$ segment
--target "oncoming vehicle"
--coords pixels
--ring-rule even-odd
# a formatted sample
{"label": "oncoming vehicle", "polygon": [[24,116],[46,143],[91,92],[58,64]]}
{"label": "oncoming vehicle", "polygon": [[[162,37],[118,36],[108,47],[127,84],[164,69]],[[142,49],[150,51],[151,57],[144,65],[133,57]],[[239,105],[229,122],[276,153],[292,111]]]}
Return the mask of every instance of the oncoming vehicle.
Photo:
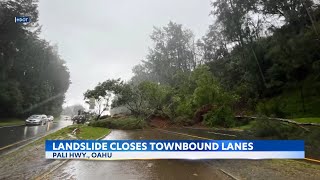
{"label": "oncoming vehicle", "polygon": [[46,115],[34,115],[30,116],[30,117],[26,119],[25,124],[28,125],[43,125],[47,123],[48,119]]}
{"label": "oncoming vehicle", "polygon": [[70,116],[64,116],[63,119],[64,120],[68,121],[72,119],[71,118]]}
{"label": "oncoming vehicle", "polygon": [[86,121],[86,116],[84,115],[79,115],[75,116],[72,118],[73,124],[84,124]]}
{"label": "oncoming vehicle", "polygon": [[48,121],[51,121],[51,123],[54,119],[54,117],[50,115],[48,117]]}

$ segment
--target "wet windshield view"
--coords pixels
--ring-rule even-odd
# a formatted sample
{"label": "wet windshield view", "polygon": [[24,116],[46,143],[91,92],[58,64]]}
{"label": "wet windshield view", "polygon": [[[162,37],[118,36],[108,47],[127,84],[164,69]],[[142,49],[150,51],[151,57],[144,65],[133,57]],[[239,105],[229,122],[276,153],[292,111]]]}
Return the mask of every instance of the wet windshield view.
{"label": "wet windshield view", "polygon": [[175,179],[179,180],[196,179],[206,180],[253,179],[320,179],[320,0],[119,0],[0,0],[0,179],[71,179],[160,180]]}

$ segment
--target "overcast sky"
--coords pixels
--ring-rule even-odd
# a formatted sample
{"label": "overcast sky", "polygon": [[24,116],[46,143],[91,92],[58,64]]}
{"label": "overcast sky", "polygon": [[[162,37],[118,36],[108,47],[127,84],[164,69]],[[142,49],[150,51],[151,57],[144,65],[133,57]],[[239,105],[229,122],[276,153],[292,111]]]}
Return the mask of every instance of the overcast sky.
{"label": "overcast sky", "polygon": [[92,88],[98,83],[110,78],[118,78],[129,79],[132,75],[132,67],[140,62],[148,53],[148,49],[152,44],[149,37],[152,32],[154,26],[160,27],[166,25],[170,20],[174,22],[182,24],[193,31],[197,38],[202,37],[207,30],[208,26],[211,22],[209,15],[210,9],[210,0],[40,0],[39,5],[39,17],[42,28],[42,32],[41,36],[52,43],[58,45],[60,55],[66,62],[70,72],[72,82],[66,96],[66,105],[70,105],[79,103],[84,104],[83,99],[83,94],[87,89]]}

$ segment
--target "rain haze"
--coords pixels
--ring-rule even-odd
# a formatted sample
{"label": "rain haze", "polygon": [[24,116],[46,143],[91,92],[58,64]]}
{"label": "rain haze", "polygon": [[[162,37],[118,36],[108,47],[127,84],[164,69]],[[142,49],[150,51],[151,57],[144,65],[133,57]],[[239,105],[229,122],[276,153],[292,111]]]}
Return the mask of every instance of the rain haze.
{"label": "rain haze", "polygon": [[61,57],[65,60],[71,75],[71,84],[66,95],[65,105],[84,104],[83,98],[83,94],[87,89],[92,88],[98,83],[110,78],[121,78],[127,80],[132,76],[132,66],[139,64],[148,52],[148,47],[152,46],[150,38],[154,26],[161,27],[167,24],[171,21],[181,24],[186,28],[191,29],[195,35],[196,39],[202,37],[205,33],[211,21],[209,14],[210,10],[210,0],[177,0],[173,1],[169,0],[122,0],[118,1],[114,0],[57,0],[53,1],[39,1],[39,17],[42,28],[42,36],[53,44],[57,44]]}

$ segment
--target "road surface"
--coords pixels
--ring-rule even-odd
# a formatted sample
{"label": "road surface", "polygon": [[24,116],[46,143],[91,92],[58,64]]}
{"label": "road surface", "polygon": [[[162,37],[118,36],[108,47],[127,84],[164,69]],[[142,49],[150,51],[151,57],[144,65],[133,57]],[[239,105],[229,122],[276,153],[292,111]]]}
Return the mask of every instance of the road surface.
{"label": "road surface", "polygon": [[[162,179],[166,180],[175,179],[182,179],[184,180],[193,179],[252,179],[319,179],[320,175],[320,168],[308,168],[304,165],[300,165],[298,161],[286,160],[139,160],[105,161],[79,160],[70,160],[54,171],[45,177],[49,179],[93,179],[97,180],[104,179],[118,180],[137,179],[141,180],[148,179]],[[219,139],[222,135],[226,139],[230,139],[237,138],[236,134],[224,134],[223,132],[181,128],[177,129],[159,130],[155,129],[130,131],[113,130],[105,139],[113,140],[120,139],[183,139],[213,138]]]}
{"label": "road surface", "polygon": [[33,126],[24,126],[26,125],[21,126],[1,127],[0,130],[0,154],[2,154],[12,149],[20,146],[32,140],[42,136],[53,131],[60,129],[69,125],[73,123],[70,121],[58,121],[56,122],[50,122],[45,125]]}

